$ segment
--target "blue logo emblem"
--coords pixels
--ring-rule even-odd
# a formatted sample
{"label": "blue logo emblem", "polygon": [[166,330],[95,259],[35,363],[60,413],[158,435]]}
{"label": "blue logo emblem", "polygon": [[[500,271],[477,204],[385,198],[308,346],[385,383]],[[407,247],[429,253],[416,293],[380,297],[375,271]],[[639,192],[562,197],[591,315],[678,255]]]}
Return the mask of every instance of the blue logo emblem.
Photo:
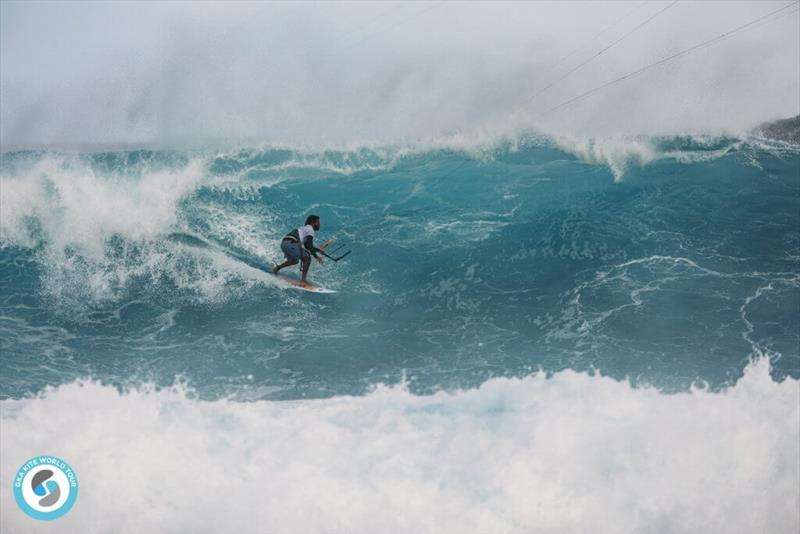
{"label": "blue logo emblem", "polygon": [[47,455],[42,455],[30,459],[19,468],[14,478],[14,496],[17,503],[24,512],[31,517],[38,520],[54,520],[66,514],[72,507],[77,499],[78,491],[78,479],[73,469],[65,462],[59,458]]}

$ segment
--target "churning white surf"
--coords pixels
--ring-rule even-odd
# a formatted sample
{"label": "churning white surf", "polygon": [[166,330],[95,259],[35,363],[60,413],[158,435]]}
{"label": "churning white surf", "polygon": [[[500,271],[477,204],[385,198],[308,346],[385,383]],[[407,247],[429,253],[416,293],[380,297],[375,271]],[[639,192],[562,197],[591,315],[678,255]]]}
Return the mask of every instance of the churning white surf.
{"label": "churning white surf", "polygon": [[672,395],[604,377],[568,371],[519,379],[492,379],[477,389],[417,397],[402,387],[380,387],[366,396],[291,402],[200,401],[184,388],[125,392],[90,381],[70,383],[30,399],[2,401],[1,480],[9,481],[18,465],[35,453],[56,454],[70,462],[80,476],[81,494],[74,511],[53,525],[33,521],[17,510],[9,491],[0,493],[2,530],[6,532],[287,532],[291,531],[548,532],[796,532],[800,526],[798,477],[800,473],[800,381],[793,379],[773,381],[766,358],[748,366],[738,383],[717,393],[702,388]]}

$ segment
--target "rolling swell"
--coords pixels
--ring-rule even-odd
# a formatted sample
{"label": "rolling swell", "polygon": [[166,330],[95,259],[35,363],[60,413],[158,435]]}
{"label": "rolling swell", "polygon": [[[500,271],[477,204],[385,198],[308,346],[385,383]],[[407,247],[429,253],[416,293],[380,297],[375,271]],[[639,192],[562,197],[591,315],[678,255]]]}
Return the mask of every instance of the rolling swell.
{"label": "rolling swell", "polygon": [[[770,357],[774,378],[800,376],[797,321],[800,296],[799,163],[798,147],[779,142],[689,136],[669,139],[590,140],[525,137],[476,146],[443,143],[429,147],[364,147],[346,150],[307,150],[282,146],[218,152],[145,150],[73,154],[35,151],[2,155],[2,278],[3,397],[18,397],[86,375],[118,385],[170,384],[184,377],[201,396],[288,399],[362,393],[375,384],[405,381],[414,393],[477,386],[493,376],[522,377],[536,370],[592,369],[673,390],[704,380],[716,387],[735,382],[752,356]],[[313,267],[312,279],[341,293],[323,298],[282,290],[255,268],[279,260],[278,239],[311,211],[323,216],[322,238],[334,235],[351,244],[354,254],[342,263]],[[204,248],[175,234],[214,244]]]}

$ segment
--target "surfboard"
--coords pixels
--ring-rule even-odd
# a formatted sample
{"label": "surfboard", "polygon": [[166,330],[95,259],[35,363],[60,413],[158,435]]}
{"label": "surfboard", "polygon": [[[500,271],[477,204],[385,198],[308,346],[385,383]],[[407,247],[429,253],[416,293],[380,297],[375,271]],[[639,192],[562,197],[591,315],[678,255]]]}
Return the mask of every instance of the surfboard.
{"label": "surfboard", "polygon": [[309,292],[330,294],[337,293],[337,291],[319,286],[308,282],[303,286],[298,279],[280,274],[273,274],[271,270],[271,266],[266,265],[233,250],[228,249],[217,243],[212,243],[201,238],[189,234],[181,233],[169,234],[169,239],[186,246],[207,251],[216,251],[221,254],[230,259],[243,264],[250,268],[279,279],[286,284],[286,288],[302,290]]}
{"label": "surfboard", "polygon": [[301,284],[299,280],[280,274],[274,274],[270,272],[268,273],[289,284],[292,288],[315,293],[324,293],[328,294],[337,293],[337,291],[315,285],[309,282],[304,285]]}

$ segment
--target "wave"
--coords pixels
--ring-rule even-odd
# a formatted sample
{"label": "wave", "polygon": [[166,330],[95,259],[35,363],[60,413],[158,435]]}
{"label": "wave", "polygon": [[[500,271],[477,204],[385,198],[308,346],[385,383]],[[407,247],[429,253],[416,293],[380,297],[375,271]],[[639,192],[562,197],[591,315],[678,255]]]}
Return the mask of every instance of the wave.
{"label": "wave", "polygon": [[84,254],[96,257],[102,256],[108,239],[115,235],[123,235],[137,242],[160,235],[177,223],[178,202],[200,184],[204,177],[205,167],[201,160],[193,160],[178,167],[141,170],[138,166],[125,165],[122,169],[106,169],[102,164],[77,157],[65,158],[45,154],[15,175],[3,175],[2,218],[0,241],[31,247],[42,241],[51,244],[53,249],[76,248]]}
{"label": "wave", "polygon": [[[3,305],[0,323],[9,375],[0,379],[0,396],[15,397],[88,374],[117,385],[132,373],[163,385],[183,371],[213,398],[237,389],[247,374],[280,389],[272,399],[359,393],[376,382],[394,383],[406,369],[417,392],[475,386],[494,376],[521,376],[539,367],[550,370],[599,368],[617,377],[630,376],[680,390],[699,377],[717,386],[734,380],[754,348],[769,354],[778,377],[797,376],[797,259],[800,255],[797,219],[797,149],[736,139],[694,137],[644,140],[634,147],[640,162],[625,168],[628,144],[613,149],[593,144],[581,160],[549,138],[498,139],[478,149],[440,147],[432,151],[362,149],[316,154],[268,147],[223,152],[155,151],[74,154],[28,153],[5,155],[1,162],[0,287]],[[313,267],[311,279],[340,293],[327,299],[301,299],[275,287],[262,271],[281,258],[278,239],[310,213],[322,215],[322,238],[336,236],[354,251],[345,262]],[[349,354],[332,373],[313,348],[320,342],[333,354]],[[175,235],[195,236],[239,258],[181,242]],[[39,368],[35,385],[16,379],[18,369]],[[617,180],[602,158],[623,162],[624,180]],[[318,168],[286,163],[302,159],[320,161]],[[185,366],[198,357],[207,362],[203,370]],[[99,331],[109,346],[96,347]],[[29,358],[31,353],[44,355],[46,363]]]}
{"label": "wave", "polygon": [[472,159],[485,162],[506,159],[520,154],[541,155],[549,151],[549,158],[571,156],[589,164],[606,166],[620,180],[628,169],[645,166],[659,160],[670,160],[685,164],[715,160],[740,151],[756,154],[760,152],[781,156],[796,155],[800,150],[800,144],[764,136],[759,132],[738,134],[697,132],[665,136],[624,135],[588,136],[579,132],[550,132],[517,127],[504,130],[483,130],[472,132],[462,132],[388,145],[376,142],[320,145],[302,145],[280,144],[254,145],[218,154],[210,169],[224,173],[238,172],[240,176],[248,176],[248,171],[298,169],[322,171],[346,176],[363,172],[390,172],[406,161],[426,156],[460,154]]}
{"label": "wave", "polygon": [[[478,389],[416,397],[404,387],[379,387],[363,397],[342,396],[318,401],[272,402],[200,401],[183,385],[162,389],[140,387],[124,391],[90,380],[49,389],[33,398],[1,401],[2,447],[0,478],[9,481],[17,465],[34,454],[51,453],[68,460],[80,476],[81,496],[75,509],[59,523],[69,531],[204,532],[318,531],[513,532],[565,531],[576,532],[792,532],[800,529],[799,494],[800,382],[795,379],[773,381],[766,358],[751,363],[737,384],[715,393],[702,387],[671,395],[593,374],[564,371],[548,377],[541,373],[522,379],[491,379]],[[0,496],[2,531],[44,532],[52,527],[27,520],[4,491]]]}
{"label": "wave", "polygon": [[134,147],[111,149],[100,146],[67,151],[58,149],[5,151],[0,158],[0,169],[4,178],[48,174],[58,170],[86,175],[122,175],[142,178],[152,171],[166,171],[183,167],[191,162],[200,164],[209,175],[244,181],[257,180],[261,175],[296,169],[300,171],[314,171],[345,176],[365,172],[379,173],[393,171],[406,160],[450,153],[461,154],[478,161],[502,160],[520,153],[541,153],[545,151],[560,151],[587,163],[607,166],[617,178],[623,176],[626,168],[645,165],[661,159],[669,159],[684,163],[716,159],[741,150],[758,151],[781,155],[798,154],[800,145],[788,141],[765,137],[759,132],[738,135],[699,133],[667,136],[615,136],[593,137],[577,133],[549,133],[539,130],[514,128],[506,131],[483,131],[459,133],[392,144],[373,142],[341,144],[302,145],[298,144],[254,144],[238,147],[170,150]]}
{"label": "wave", "polygon": [[[32,250],[43,269],[43,292],[60,302],[102,302],[121,298],[131,280],[166,278],[187,291],[204,290],[203,298],[216,301],[230,279],[207,262],[172,246],[167,238],[172,232],[194,232],[246,253],[264,264],[277,259],[268,243],[284,230],[275,214],[258,208],[265,191],[277,190],[284,184],[355,176],[370,177],[412,170],[412,175],[438,168],[453,176],[465,166],[491,162],[511,162],[520,157],[556,159],[574,157],[560,152],[550,139],[529,135],[511,139],[499,137],[490,142],[457,136],[428,143],[390,147],[368,146],[315,149],[306,147],[274,146],[206,153],[145,150],[82,153],[44,152],[6,153],[0,162],[0,182],[4,191],[0,202],[0,245]],[[473,231],[479,240],[489,237],[495,224],[477,220]],[[589,162],[600,162],[595,153],[571,149]],[[431,220],[425,228],[447,228],[446,224]],[[207,273],[199,283],[193,278],[200,272]],[[189,284],[186,280],[185,265],[190,266]]]}

